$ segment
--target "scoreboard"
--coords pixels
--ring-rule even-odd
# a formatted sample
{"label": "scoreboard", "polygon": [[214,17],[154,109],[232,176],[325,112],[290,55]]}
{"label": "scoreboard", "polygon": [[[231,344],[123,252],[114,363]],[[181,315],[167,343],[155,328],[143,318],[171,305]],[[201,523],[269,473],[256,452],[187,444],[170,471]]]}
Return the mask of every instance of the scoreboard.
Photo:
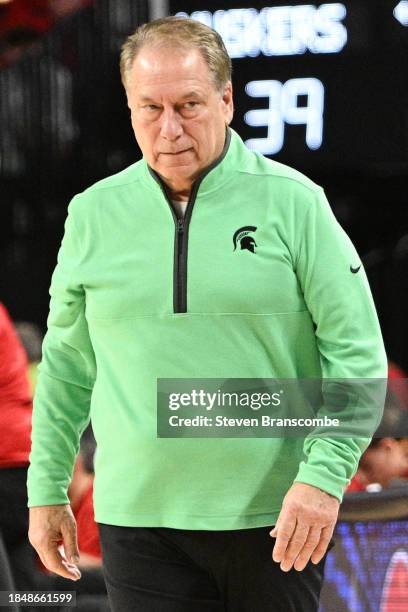
{"label": "scoreboard", "polygon": [[306,168],[334,169],[371,168],[391,172],[408,170],[408,0],[359,0],[308,4],[294,1],[289,4],[273,1],[268,2],[192,0],[171,0],[170,14],[184,15],[202,22],[219,32],[232,59],[235,113],[232,125],[244,139],[248,146],[280,161]]}

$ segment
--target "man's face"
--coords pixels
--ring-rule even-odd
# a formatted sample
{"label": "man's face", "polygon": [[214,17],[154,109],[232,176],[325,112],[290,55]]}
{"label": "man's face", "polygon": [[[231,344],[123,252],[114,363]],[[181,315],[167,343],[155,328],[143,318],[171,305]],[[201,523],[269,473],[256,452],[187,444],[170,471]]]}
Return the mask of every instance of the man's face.
{"label": "man's face", "polygon": [[129,72],[127,80],[127,95],[133,128],[136,138],[144,157],[150,166],[174,189],[188,188],[198,175],[221,154],[225,139],[225,126],[231,121],[233,112],[232,85],[228,83],[223,94],[216,90],[208,67],[200,52],[196,49],[181,49],[146,46],[139,51]]}

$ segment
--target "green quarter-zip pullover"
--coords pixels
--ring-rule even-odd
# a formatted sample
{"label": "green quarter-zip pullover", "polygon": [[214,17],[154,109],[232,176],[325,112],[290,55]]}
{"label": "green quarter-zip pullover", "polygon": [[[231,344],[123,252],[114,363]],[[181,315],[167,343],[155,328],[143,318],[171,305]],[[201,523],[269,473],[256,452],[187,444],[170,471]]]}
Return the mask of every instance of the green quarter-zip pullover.
{"label": "green quarter-zip pullover", "polygon": [[156,438],[157,378],[387,378],[386,358],[377,317],[363,267],[352,244],[335,219],[321,188],[297,171],[248,150],[236,132],[229,128],[223,154],[194,184],[184,217],[178,218],[160,180],[143,159],[115,175],[102,180],[75,197],[70,204],[57,266],[52,277],[50,311],[34,405],[31,462],[28,474],[29,506],[69,503],[67,493],[80,436],[91,419],[97,443],[94,491],[95,518],[97,522],[125,526],[160,526],[187,529],[225,530],[274,525],[285,493],[295,480],[316,486],[340,498],[369,439],[224,438]]}

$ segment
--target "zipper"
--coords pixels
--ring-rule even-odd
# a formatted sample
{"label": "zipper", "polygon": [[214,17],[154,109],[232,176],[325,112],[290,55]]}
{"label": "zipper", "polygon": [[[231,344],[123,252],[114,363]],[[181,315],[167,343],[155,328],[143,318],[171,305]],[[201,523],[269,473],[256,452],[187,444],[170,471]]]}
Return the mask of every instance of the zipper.
{"label": "zipper", "polygon": [[189,199],[185,211],[184,217],[179,217],[166,191],[164,185],[162,185],[162,190],[172,213],[175,225],[174,265],[173,290],[173,309],[174,313],[183,313],[187,312],[187,262],[188,240],[188,233],[189,225],[199,186],[202,180],[200,177],[193,185]]}
{"label": "zipper", "polygon": [[221,156],[212,163],[205,171],[193,184],[184,217],[179,217],[167,192],[166,187],[162,179],[149,166],[149,172],[159,185],[172,213],[175,225],[174,260],[173,287],[173,309],[174,313],[187,313],[187,267],[188,245],[188,231],[193,209],[200,184],[207,174],[221,162],[225,156],[228,150],[231,138],[231,131],[227,129],[224,147]]}
{"label": "zipper", "polygon": [[183,270],[183,252],[185,247],[184,240],[185,232],[184,219],[179,217],[177,220],[177,263],[175,271],[175,282],[177,286],[174,297],[174,312],[186,312],[186,298],[184,290],[186,274],[186,270]]}
{"label": "zipper", "polygon": [[200,184],[207,172],[197,179],[192,187],[190,195],[185,212],[184,217],[179,217],[169,196],[163,183],[160,182],[163,193],[172,213],[175,225],[174,265],[173,288],[173,309],[174,313],[187,313],[187,266],[188,244],[188,231],[193,209]]}
{"label": "zipper", "polygon": [[199,185],[202,181],[199,179],[193,186],[183,217],[178,216],[171,201],[165,192],[175,223],[174,269],[173,290],[173,309],[174,313],[183,313],[187,312],[187,263],[188,241],[188,235],[189,225]]}

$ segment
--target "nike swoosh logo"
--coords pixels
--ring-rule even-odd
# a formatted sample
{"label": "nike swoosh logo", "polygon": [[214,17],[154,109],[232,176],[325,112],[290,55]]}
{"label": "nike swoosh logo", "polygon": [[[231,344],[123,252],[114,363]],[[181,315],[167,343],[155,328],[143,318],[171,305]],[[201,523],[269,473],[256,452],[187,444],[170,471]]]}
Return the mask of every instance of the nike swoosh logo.
{"label": "nike swoosh logo", "polygon": [[361,265],[356,268],[352,268],[354,267],[350,266],[350,271],[354,274],[355,274],[360,270],[361,266]]}

